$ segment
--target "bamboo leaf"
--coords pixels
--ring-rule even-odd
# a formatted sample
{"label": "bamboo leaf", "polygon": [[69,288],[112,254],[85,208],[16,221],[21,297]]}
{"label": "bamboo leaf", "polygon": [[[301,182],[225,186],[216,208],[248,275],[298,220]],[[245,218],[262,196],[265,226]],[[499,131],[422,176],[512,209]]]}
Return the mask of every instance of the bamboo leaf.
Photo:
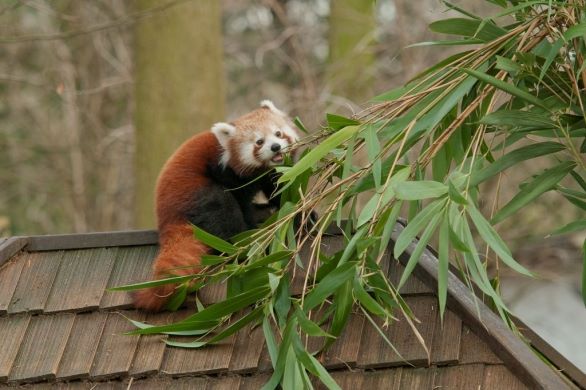
{"label": "bamboo leaf", "polygon": [[486,167],[478,171],[472,173],[471,186],[475,186],[503,171],[523,161],[542,156],[559,152],[567,148],[562,144],[554,142],[544,142],[525,146],[510,152]]}
{"label": "bamboo leaf", "polygon": [[545,192],[550,190],[564,178],[576,166],[575,162],[565,161],[553,168],[546,170],[532,181],[526,185],[515,195],[511,201],[501,208],[494,216],[491,223],[495,224],[500,222],[532,201]]}
{"label": "bamboo leaf", "polygon": [[582,22],[582,23],[569,27],[564,33],[563,35],[565,40],[569,41],[570,40],[575,38],[582,37],[586,36],[586,22]]}
{"label": "bamboo leaf", "polygon": [[429,198],[434,198],[442,196],[448,192],[448,188],[445,184],[434,181],[422,180],[420,181],[415,181],[401,182],[394,184],[394,190],[398,199],[407,200],[419,200]]}
{"label": "bamboo leaf", "polygon": [[574,221],[562,227],[555,230],[552,234],[553,235],[558,235],[572,233],[580,231],[586,231],[586,219],[582,219],[580,220]]}
{"label": "bamboo leaf", "polygon": [[484,42],[488,42],[498,38],[507,33],[507,31],[491,22],[485,22],[477,19],[457,18],[452,18],[450,19],[445,19],[434,22],[429,25],[430,30],[439,33],[469,37],[478,39]]}
{"label": "bamboo leaf", "polygon": [[108,288],[106,291],[114,292],[115,291],[129,291],[147,288],[155,287],[168,284],[177,284],[192,280],[198,276],[196,275],[188,275],[186,276],[180,276],[150,281],[130,284],[127,285]]}
{"label": "bamboo leaf", "polygon": [[224,339],[237,332],[248,324],[260,318],[263,313],[264,307],[261,306],[234,322],[219,333],[207,341],[180,342],[171,340],[165,340],[165,343],[170,346],[189,348],[197,348],[216,343]]}
{"label": "bamboo leaf", "polygon": [[373,314],[383,318],[388,316],[386,311],[377,301],[368,294],[360,282],[359,278],[354,278],[353,283],[353,288],[355,296],[363,307]]}
{"label": "bamboo leaf", "polygon": [[200,241],[204,244],[220,252],[228,254],[234,254],[238,249],[233,245],[224,240],[204,231],[197,226],[193,226],[194,236],[196,240]]}
{"label": "bamboo leaf", "polygon": [[547,115],[533,110],[525,111],[527,110],[516,110],[502,109],[489,114],[483,117],[480,122],[484,124],[499,126],[503,126],[520,127],[532,129],[546,129],[557,128],[557,124]]}
{"label": "bamboo leaf", "polygon": [[413,220],[409,222],[399,235],[395,243],[393,250],[394,257],[398,259],[404,251],[413,241],[417,235],[432,219],[441,209],[445,205],[445,201],[438,200],[431,203],[420,212],[416,216]]}
{"label": "bamboo leaf", "polygon": [[307,294],[303,303],[303,310],[308,311],[320,304],[329,296],[333,294],[340,286],[352,277],[353,277],[356,271],[356,263],[352,262],[349,262],[341,265],[324,277],[322,281],[318,284]]}
{"label": "bamboo leaf", "polygon": [[439,242],[438,261],[438,297],[440,312],[440,317],[443,321],[443,317],[445,310],[447,298],[447,286],[449,263],[449,256],[450,228],[448,218],[444,217],[440,226],[438,244]]}
{"label": "bamboo leaf", "polygon": [[[334,294],[334,299],[333,303],[334,307],[334,311],[331,324],[328,332],[335,337],[338,337],[346,326],[349,317],[351,313],[353,301],[352,294],[352,280],[347,280],[338,288]],[[325,347],[329,346],[335,339],[326,339]]]}
{"label": "bamboo leaf", "polygon": [[165,305],[165,308],[170,311],[177,311],[182,304],[185,300],[186,296],[187,296],[188,288],[187,284],[182,284],[176,288],[174,293]]}
{"label": "bamboo leaf", "polygon": [[326,116],[327,122],[329,127],[335,130],[339,130],[345,127],[350,126],[355,126],[360,124],[360,122],[356,120],[348,118],[338,115],[328,113]]}
{"label": "bamboo leaf", "polygon": [[419,260],[419,259],[436,228],[441,219],[442,213],[437,213],[433,215],[431,220],[424,231],[422,235],[419,239],[415,248],[411,254],[410,258],[405,266],[405,269],[397,286],[397,289],[400,289],[408,279]]}
{"label": "bamboo leaf", "polygon": [[292,167],[288,170],[279,178],[278,183],[284,183],[293,180],[302,173],[311,168],[322,158],[329,153],[333,149],[349,139],[359,130],[359,126],[347,126],[331,135],[314,148]]}
{"label": "bamboo leaf", "polygon": [[480,235],[489,246],[499,257],[502,261],[515,271],[528,276],[532,276],[532,273],[513,259],[509,250],[506,245],[489,223],[476,208],[472,203],[469,203],[467,209],[470,216]]}
{"label": "bamboo leaf", "polygon": [[462,71],[478,79],[499,89],[523,100],[527,102],[543,108],[548,110],[546,103],[541,100],[534,95],[519,88],[512,84],[505,82],[487,74],[471,69],[462,69]]}
{"label": "bamboo leaf", "polygon": [[307,335],[317,337],[324,337],[335,338],[334,336],[326,332],[321,328],[315,322],[311,321],[299,307],[296,307],[295,312],[300,327]]}

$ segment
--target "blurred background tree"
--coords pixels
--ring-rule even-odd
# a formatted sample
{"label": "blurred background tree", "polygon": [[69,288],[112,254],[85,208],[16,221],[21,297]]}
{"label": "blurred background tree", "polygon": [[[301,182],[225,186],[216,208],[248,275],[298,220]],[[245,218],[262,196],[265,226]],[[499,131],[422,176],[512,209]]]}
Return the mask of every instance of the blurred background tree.
{"label": "blurred background tree", "polygon": [[[181,2],[167,10],[138,21],[134,28],[134,43],[135,111],[134,120],[136,132],[135,173],[135,227],[155,227],[155,218],[153,210],[155,184],[160,170],[166,160],[181,143],[195,133],[211,127],[214,122],[221,121],[225,115],[224,104],[224,84],[221,13],[221,3],[215,0],[204,0],[195,2]],[[136,2],[136,11],[147,12],[161,3],[157,0],[141,0]]]}
{"label": "blurred background tree", "polygon": [[[404,83],[417,73],[454,51],[429,47],[403,49],[410,44],[434,39],[426,26],[434,20],[451,15],[439,1],[371,0],[173,0],[124,2],[117,0],[4,0],[0,6],[0,235],[60,233],[126,229],[153,225],[151,196],[154,190],[154,178],[167,155],[190,134],[207,128],[214,120],[232,118],[257,106],[260,99],[269,98],[294,115],[299,115],[309,130],[319,128],[325,111],[350,115],[366,104],[368,98]],[[567,350],[586,349],[575,337],[580,331],[558,327],[577,322],[557,320],[563,308],[576,317],[582,311],[569,303],[578,294],[580,262],[578,245],[583,239],[575,235],[545,240],[542,234],[577,216],[575,209],[547,193],[534,206],[499,226],[499,233],[507,240],[519,261],[544,277],[540,280],[503,282],[505,295],[514,310],[542,306],[534,322],[546,326],[560,341]],[[480,16],[495,12],[495,5],[483,0],[453,1]],[[490,206],[497,191],[507,200],[517,191],[503,185],[486,185],[483,204]],[[543,167],[534,159],[515,177],[510,177],[512,183]],[[546,305],[544,299],[553,297],[566,303]],[[157,131],[166,135],[149,138],[143,134]],[[134,176],[135,164],[146,173]],[[538,292],[540,297],[541,305],[534,305]]]}

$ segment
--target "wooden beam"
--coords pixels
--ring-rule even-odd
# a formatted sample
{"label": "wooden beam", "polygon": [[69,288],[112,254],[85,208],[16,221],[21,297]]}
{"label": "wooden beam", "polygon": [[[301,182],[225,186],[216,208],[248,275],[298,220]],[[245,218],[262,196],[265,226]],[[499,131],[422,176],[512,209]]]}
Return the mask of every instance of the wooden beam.
{"label": "wooden beam", "polygon": [[2,241],[0,244],[0,266],[7,261],[13,256],[17,253],[24,248],[28,241],[26,237],[12,237]]}
{"label": "wooden beam", "polygon": [[69,234],[55,235],[33,236],[28,237],[28,244],[25,249],[28,251],[42,251],[72,249],[78,249],[108,247],[154,245],[158,243],[158,233],[154,230],[137,230],[133,231],[102,232],[96,233]]}

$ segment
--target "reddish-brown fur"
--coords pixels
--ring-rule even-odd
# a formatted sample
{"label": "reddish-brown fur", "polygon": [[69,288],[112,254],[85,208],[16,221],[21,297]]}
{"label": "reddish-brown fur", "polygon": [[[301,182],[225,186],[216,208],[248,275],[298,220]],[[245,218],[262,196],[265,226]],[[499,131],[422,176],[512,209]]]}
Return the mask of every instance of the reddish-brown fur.
{"label": "reddish-brown fur", "polygon": [[[167,277],[189,275],[197,272],[201,255],[208,253],[209,249],[204,245],[194,239],[192,226],[186,221],[180,211],[189,207],[190,197],[196,190],[206,185],[210,179],[206,176],[206,166],[209,161],[218,161],[221,152],[221,148],[214,134],[208,131],[194,136],[185,142],[175,153],[164,166],[157,183],[156,196],[156,210],[158,221],[160,252],[154,263],[154,279],[161,279]],[[159,287],[139,290],[134,294],[134,303],[135,307],[151,311],[160,311],[174,291],[176,285],[168,284]]]}

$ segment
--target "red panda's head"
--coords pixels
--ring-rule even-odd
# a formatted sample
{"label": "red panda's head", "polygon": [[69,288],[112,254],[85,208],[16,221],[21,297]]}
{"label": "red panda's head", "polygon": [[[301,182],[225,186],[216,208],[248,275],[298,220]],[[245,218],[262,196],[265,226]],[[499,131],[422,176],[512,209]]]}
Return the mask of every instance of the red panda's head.
{"label": "red panda's head", "polygon": [[212,127],[212,131],[218,140],[223,149],[220,162],[223,166],[232,168],[235,172],[243,176],[258,170],[266,169],[283,163],[283,154],[292,152],[290,146],[299,139],[292,122],[288,116],[280,110],[269,100],[263,100],[260,108],[238,118],[230,123],[217,123]]}

